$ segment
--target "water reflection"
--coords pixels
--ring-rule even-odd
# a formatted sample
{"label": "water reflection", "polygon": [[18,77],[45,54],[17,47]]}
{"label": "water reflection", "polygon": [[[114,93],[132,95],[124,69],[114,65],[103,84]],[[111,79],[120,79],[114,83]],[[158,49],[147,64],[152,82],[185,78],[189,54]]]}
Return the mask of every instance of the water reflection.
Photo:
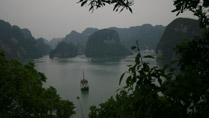
{"label": "water reflection", "polygon": [[[81,91],[81,94],[83,98],[87,98],[89,94],[89,91]],[[90,89],[90,88],[89,87],[89,89]]]}

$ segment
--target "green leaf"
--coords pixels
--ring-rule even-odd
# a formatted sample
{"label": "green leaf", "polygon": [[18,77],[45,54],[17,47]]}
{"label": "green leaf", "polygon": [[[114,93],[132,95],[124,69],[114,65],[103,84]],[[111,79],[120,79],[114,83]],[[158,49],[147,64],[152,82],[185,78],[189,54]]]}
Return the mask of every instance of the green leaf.
{"label": "green leaf", "polygon": [[116,4],[113,9],[113,11],[115,11],[119,4]]}
{"label": "green leaf", "polygon": [[126,80],[127,87],[128,85],[130,88],[131,82],[132,77],[130,75]]}
{"label": "green leaf", "polygon": [[87,0],[81,3],[81,7],[87,3]]}
{"label": "green leaf", "polygon": [[132,46],[131,48],[132,50],[136,49],[136,46]]}
{"label": "green leaf", "polygon": [[175,60],[173,61],[172,62],[171,60],[170,65],[176,64],[178,62]]}
{"label": "green leaf", "polygon": [[146,56],[143,57],[146,58],[153,58],[154,60],[154,57],[150,55],[146,55]]}
{"label": "green leaf", "polygon": [[161,87],[162,84],[162,82],[161,78],[158,78],[158,81]]}
{"label": "green leaf", "polygon": [[130,12],[133,13],[132,9],[129,7],[128,7]]}
{"label": "green leaf", "polygon": [[141,55],[140,52],[136,55],[135,60],[136,64],[139,64],[140,62]]}
{"label": "green leaf", "polygon": [[120,78],[119,82],[119,86],[120,85],[123,78],[125,74],[126,73],[123,73]]}

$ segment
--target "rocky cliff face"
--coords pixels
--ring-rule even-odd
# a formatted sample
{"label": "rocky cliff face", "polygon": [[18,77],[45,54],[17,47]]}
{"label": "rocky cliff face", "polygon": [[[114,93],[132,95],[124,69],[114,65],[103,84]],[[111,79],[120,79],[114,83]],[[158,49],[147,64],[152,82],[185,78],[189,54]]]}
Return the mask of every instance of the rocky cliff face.
{"label": "rocky cliff face", "polygon": [[96,31],[99,29],[93,28],[87,28],[81,33],[74,31],[73,30],[70,34],[66,35],[66,36],[62,41],[69,43],[70,43],[76,46],[78,50],[77,49],[79,55],[80,54],[84,54],[84,52],[85,50],[88,37]]}
{"label": "rocky cliff face", "polygon": [[192,19],[184,18],[178,18],[173,21],[167,26],[163,35],[158,45],[156,50],[157,56],[158,59],[162,59],[168,61],[168,62],[174,60],[178,59],[178,55],[176,53],[175,49],[176,45],[182,41],[183,39],[187,39],[191,40],[196,36],[200,34],[201,34],[202,30],[199,26],[199,25],[198,21]]}
{"label": "rocky cliff face", "polygon": [[[42,56],[46,54],[46,50],[50,50],[50,47],[45,44],[44,43],[37,40],[32,36],[31,32],[27,29],[21,29],[17,26],[11,26],[9,23],[2,20],[0,20],[0,51],[3,51],[8,58],[22,59],[37,58]],[[43,47],[45,48],[42,48]]]}
{"label": "rocky cliff face", "polygon": [[88,28],[86,29],[81,33],[75,31],[71,31],[68,35],[66,35],[64,39],[60,40],[58,44],[58,42],[56,42],[57,44],[55,48],[54,46],[54,48],[50,53],[50,58],[56,57],[63,58],[67,58],[74,57],[79,54],[84,54],[84,53],[86,46],[87,40],[89,36],[90,35],[99,29],[93,28]]}
{"label": "rocky cliff face", "polygon": [[64,39],[62,38],[53,38],[53,39],[49,41],[49,45],[50,45],[52,49],[55,49],[58,43],[62,41]]}
{"label": "rocky cliff face", "polygon": [[121,45],[120,40],[118,33],[114,30],[108,29],[104,29],[102,30],[96,31],[96,32],[89,36],[86,47],[85,54],[88,57],[102,57],[119,56],[126,56],[132,53],[123,46]]}
{"label": "rocky cliff face", "polygon": [[42,55],[48,55],[51,49],[50,45],[49,45],[45,43],[46,41],[46,39],[42,38],[40,38],[36,40],[36,45],[35,46],[38,52],[41,52]]}
{"label": "rocky cliff face", "polygon": [[131,46],[136,45],[136,41],[140,42],[139,43],[140,50],[151,49],[155,50],[160,39],[165,29],[165,27],[161,25],[152,26],[151,24],[143,24],[145,25],[131,27],[129,28],[109,28],[118,32],[119,35],[121,40],[121,44],[123,44],[126,48],[130,49]]}
{"label": "rocky cliff face", "polygon": [[67,43],[63,41],[63,42],[58,43],[58,44],[55,49],[50,52],[49,57],[52,58],[56,57],[61,58],[66,58],[75,57],[77,54],[77,49],[73,44],[69,43]]}

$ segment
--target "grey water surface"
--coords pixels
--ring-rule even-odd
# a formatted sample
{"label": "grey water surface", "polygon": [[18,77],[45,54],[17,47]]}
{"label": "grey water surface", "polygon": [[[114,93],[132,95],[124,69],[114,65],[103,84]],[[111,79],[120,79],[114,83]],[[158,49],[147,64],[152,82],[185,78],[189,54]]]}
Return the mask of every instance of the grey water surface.
{"label": "grey water surface", "polygon": [[[58,93],[63,99],[67,99],[71,101],[75,104],[76,108],[76,114],[72,117],[78,118],[82,118],[82,114],[87,118],[89,111],[89,107],[93,105],[97,106],[101,103],[107,101],[110,97],[115,95],[117,90],[118,89],[123,87],[124,83],[119,87],[119,80],[122,73],[128,70],[127,65],[134,64],[134,55],[123,58],[98,58],[91,60],[83,56],[78,56],[74,58],[62,59],[51,59],[47,56],[35,60],[35,68],[39,71],[44,73],[47,78],[47,82],[45,83],[45,87],[52,86],[56,88]],[[80,80],[83,75],[83,71],[84,69],[85,77],[89,83],[89,92],[82,92],[80,89]],[[156,63],[154,59],[150,60],[146,60],[152,65],[155,65]],[[81,97],[78,101],[77,97]]]}

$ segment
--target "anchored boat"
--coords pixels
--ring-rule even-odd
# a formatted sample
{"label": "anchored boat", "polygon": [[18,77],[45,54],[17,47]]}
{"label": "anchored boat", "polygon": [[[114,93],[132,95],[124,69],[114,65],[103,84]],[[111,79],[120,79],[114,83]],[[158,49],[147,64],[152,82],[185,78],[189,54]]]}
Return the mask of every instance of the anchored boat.
{"label": "anchored boat", "polygon": [[83,77],[80,82],[81,91],[88,91],[89,90],[88,81],[89,80],[85,79],[84,74],[84,70],[83,73]]}

